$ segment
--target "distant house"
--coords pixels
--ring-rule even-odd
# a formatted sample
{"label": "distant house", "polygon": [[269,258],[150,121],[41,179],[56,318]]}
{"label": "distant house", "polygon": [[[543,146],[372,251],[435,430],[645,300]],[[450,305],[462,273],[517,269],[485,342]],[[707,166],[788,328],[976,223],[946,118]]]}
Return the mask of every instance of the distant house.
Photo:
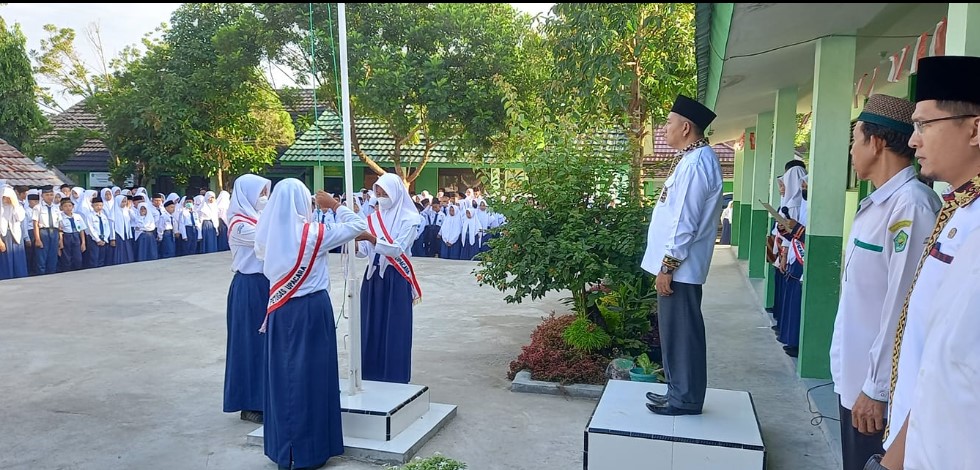
{"label": "distant house", "polygon": [[35,187],[49,185],[60,186],[66,182],[50,170],[36,163],[4,140],[0,139],[0,179],[13,186],[22,185]]}
{"label": "distant house", "polygon": [[[660,184],[669,177],[670,168],[677,151],[667,145],[662,127],[657,127],[644,143],[644,177],[647,193],[651,194],[659,189]],[[712,143],[712,148],[718,157],[722,172],[724,192],[731,192],[733,187],[735,156],[734,142]]]}
{"label": "distant house", "polygon": [[[105,143],[98,139],[89,139],[65,162],[56,167],[82,187],[96,187],[104,185],[108,180],[111,154]],[[89,110],[84,100],[50,119],[53,129],[39,138],[40,142],[53,137],[61,131],[68,131],[79,128],[83,128],[98,131],[104,130],[104,126],[98,116]],[[312,116],[314,109],[313,90],[294,89],[292,90],[277,90],[285,108],[295,121],[305,115]],[[184,191],[188,188],[177,188],[172,177],[164,175],[157,178],[149,186],[152,192],[163,192]],[[278,162],[265,172],[267,176],[278,178],[292,177],[305,178],[305,174],[297,172],[295,168],[283,168]],[[206,176],[190,177],[187,187],[217,186]],[[317,112],[322,112],[323,108],[321,103]]]}

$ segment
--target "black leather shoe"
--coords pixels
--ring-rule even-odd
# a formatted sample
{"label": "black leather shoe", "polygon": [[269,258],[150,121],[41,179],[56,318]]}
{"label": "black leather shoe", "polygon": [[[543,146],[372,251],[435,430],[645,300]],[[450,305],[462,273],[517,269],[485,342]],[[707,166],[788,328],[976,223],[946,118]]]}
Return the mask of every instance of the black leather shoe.
{"label": "black leather shoe", "polygon": [[646,397],[649,401],[658,406],[662,406],[666,404],[667,400],[667,396],[665,395],[658,394],[651,392],[647,392]]}
{"label": "black leather shoe", "polygon": [[690,415],[699,415],[703,412],[700,410],[690,410],[677,408],[670,405],[658,406],[649,403],[645,406],[652,412],[659,415],[671,416]]}
{"label": "black leather shoe", "polygon": [[789,356],[794,358],[798,357],[798,348],[796,347],[784,347],[784,352]]}

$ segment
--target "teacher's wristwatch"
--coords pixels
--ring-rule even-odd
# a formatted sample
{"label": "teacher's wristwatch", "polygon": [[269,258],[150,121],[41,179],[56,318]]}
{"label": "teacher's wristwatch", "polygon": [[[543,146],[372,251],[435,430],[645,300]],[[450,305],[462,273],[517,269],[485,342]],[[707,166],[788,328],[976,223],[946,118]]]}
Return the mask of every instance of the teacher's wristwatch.
{"label": "teacher's wristwatch", "polygon": [[675,268],[670,267],[666,265],[662,265],[660,271],[661,274],[671,274],[674,272]]}

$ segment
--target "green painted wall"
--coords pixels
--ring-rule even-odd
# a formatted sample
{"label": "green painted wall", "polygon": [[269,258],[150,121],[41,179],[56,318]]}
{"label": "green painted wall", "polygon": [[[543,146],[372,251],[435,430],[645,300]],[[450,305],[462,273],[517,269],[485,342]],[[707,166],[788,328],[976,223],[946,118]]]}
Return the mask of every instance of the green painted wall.
{"label": "green painted wall", "polygon": [[773,111],[758,114],[757,121],[755,143],[755,156],[753,164],[753,184],[751,193],[752,197],[751,202],[753,210],[753,215],[751,232],[749,266],[749,276],[753,278],[765,278],[767,273],[765,256],[766,244],[766,235],[771,227],[768,215],[761,219],[756,217],[756,213],[768,214],[760,201],[768,201],[770,196],[772,155],[774,116]]}
{"label": "green painted wall", "polygon": [[766,243],[766,238],[768,231],[769,216],[768,211],[764,210],[751,210],[751,220],[749,228],[750,243],[748,252],[749,268],[749,277],[754,278],[764,278],[767,265],[765,258]]}
{"label": "green painted wall", "polygon": [[750,204],[746,203],[740,204],[739,237],[739,242],[737,254],[738,259],[743,260],[748,260],[750,255],[751,245],[750,241],[751,237],[751,229],[752,209]]}
{"label": "green painted wall", "polygon": [[751,249],[751,216],[752,206],[753,174],[754,162],[756,153],[751,144],[755,131],[755,127],[745,128],[744,135],[744,140],[742,173],[743,177],[740,182],[741,186],[740,193],[742,197],[740,201],[742,206],[740,213],[742,218],[739,222],[740,227],[739,232],[739,242],[738,259],[744,260],[748,260]]}
{"label": "green painted wall", "polygon": [[741,212],[742,206],[737,202],[733,204],[732,218],[731,235],[731,243],[733,247],[738,245],[740,230],[740,223],[742,219]]}
{"label": "green painted wall", "polygon": [[807,236],[807,255],[805,269],[802,302],[803,313],[801,321],[800,340],[798,363],[798,371],[801,377],[830,379],[829,351],[840,291],[839,276],[841,269],[840,257],[834,256],[821,259],[815,257],[812,253],[842,253],[842,241],[841,237],[812,235]]}
{"label": "green painted wall", "polygon": [[715,108],[720,87],[724,63],[724,58],[727,54],[727,47],[734,10],[735,3],[713,3],[710,30],[710,42],[711,48],[705,104],[711,109]]}
{"label": "green painted wall", "polygon": [[946,40],[946,55],[955,56],[980,56],[980,3],[948,3],[948,20]]}
{"label": "green painted wall", "polygon": [[415,181],[415,192],[420,194],[423,190],[427,190],[434,195],[438,192],[438,169],[426,166]]}
{"label": "green painted wall", "polygon": [[723,191],[724,193],[733,192],[734,190],[734,181],[730,180],[726,180],[728,181],[723,181]]}

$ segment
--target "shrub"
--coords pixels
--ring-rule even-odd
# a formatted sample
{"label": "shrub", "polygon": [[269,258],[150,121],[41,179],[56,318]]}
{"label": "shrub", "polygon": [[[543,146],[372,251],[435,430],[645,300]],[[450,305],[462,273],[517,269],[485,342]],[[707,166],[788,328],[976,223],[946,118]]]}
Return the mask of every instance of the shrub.
{"label": "shrub", "polygon": [[463,470],[468,467],[465,463],[436,454],[430,457],[423,459],[418,457],[401,467],[401,470]]}
{"label": "shrub", "polygon": [[511,362],[508,377],[512,380],[518,372],[525,369],[530,370],[532,379],[544,381],[559,382],[563,384],[579,383],[588,384],[605,384],[604,370],[608,360],[600,355],[586,352],[570,346],[563,338],[564,333],[576,320],[576,316],[556,316],[552,314],[543,321],[532,333],[530,343],[524,347],[517,359]]}

